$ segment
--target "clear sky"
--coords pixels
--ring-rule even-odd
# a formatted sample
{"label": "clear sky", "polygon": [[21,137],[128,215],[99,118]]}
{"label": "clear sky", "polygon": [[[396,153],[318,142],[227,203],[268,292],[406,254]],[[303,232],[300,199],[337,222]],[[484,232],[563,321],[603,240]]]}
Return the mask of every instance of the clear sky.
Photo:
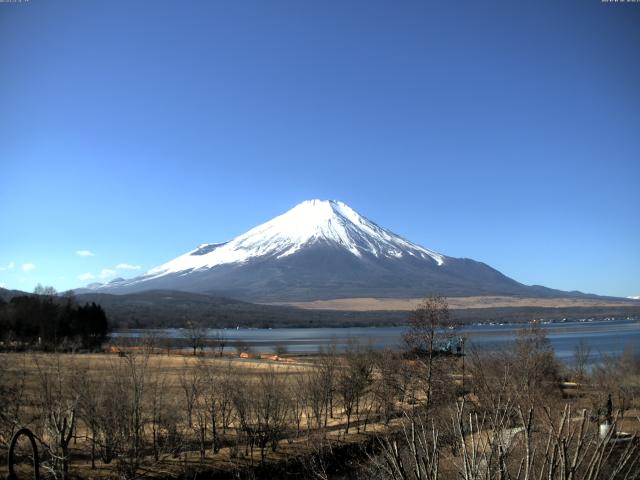
{"label": "clear sky", "polygon": [[76,1],[32,0],[20,3],[0,3],[0,286],[31,290],[38,281],[61,290],[116,276],[132,276],[204,243],[227,240],[309,198],[340,199],[369,218],[415,242],[449,255],[480,259],[523,283],[621,296],[640,294],[640,3],[604,3],[599,0],[535,1],[241,1]]}

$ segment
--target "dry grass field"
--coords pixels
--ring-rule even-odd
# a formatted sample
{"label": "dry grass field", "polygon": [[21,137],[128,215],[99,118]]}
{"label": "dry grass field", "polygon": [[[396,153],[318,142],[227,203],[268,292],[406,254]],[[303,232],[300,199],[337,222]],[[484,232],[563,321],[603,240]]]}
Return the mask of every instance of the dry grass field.
{"label": "dry grass field", "polygon": [[[311,368],[309,361],[281,362],[252,358],[245,359],[234,356],[224,356],[184,355],[173,352],[168,355],[164,353],[153,353],[149,355],[145,373],[149,378],[161,375],[167,380],[167,390],[176,395],[180,377],[184,373],[195,368],[206,368],[229,369],[237,376],[248,377],[255,376],[257,372],[272,369],[281,374],[290,374],[302,372]],[[40,371],[52,371],[59,366],[62,371],[68,373],[79,373],[96,381],[111,374],[122,360],[117,354],[108,353],[64,354],[31,353],[0,353],[0,363],[4,371],[4,375],[15,378],[26,373],[26,385],[28,393],[36,396]]]}
{"label": "dry grass field", "polygon": [[[214,469],[221,472],[234,472],[266,462],[272,464],[317,453],[319,441],[315,438],[322,430],[322,441],[342,446],[366,442],[370,435],[390,427],[398,420],[391,419],[385,427],[372,412],[372,400],[362,401],[367,410],[352,414],[350,420],[350,432],[346,432],[347,420],[337,400],[328,413],[289,403],[290,398],[308,395],[302,391],[317,375],[318,366],[313,357],[290,358],[284,361],[228,356],[187,355],[172,353],[146,352],[133,349],[124,356],[113,353],[75,354],[20,353],[0,353],[2,385],[19,385],[20,419],[46,444],[54,443],[50,431],[41,428],[48,409],[60,411],[73,403],[77,416],[70,450],[70,468],[74,476],[85,478],[112,477],[122,475],[115,461],[107,464],[96,458],[94,469],[88,453],[91,449],[91,419],[81,415],[83,396],[107,398],[111,395],[119,397],[123,392],[111,392],[110,388],[120,382],[121,376],[135,373],[127,368],[130,358],[136,359],[138,372],[145,377],[138,380],[145,397],[139,406],[145,419],[140,432],[147,444],[139,459],[140,469],[146,464],[147,476],[179,476],[190,470]],[[233,414],[225,428],[218,426],[219,450],[213,453],[210,438],[213,418],[208,418],[210,405],[204,397],[223,394],[208,388],[225,389],[226,401],[243,403],[233,397],[246,397],[247,402],[258,402],[255,396],[273,395],[286,403],[286,412],[281,420],[278,449],[268,449],[263,458],[256,441],[248,448],[237,413]],[[174,422],[171,428],[180,437],[172,448],[162,447],[157,459],[148,443],[156,426],[160,431],[162,421],[154,418],[152,412],[161,403],[166,411],[162,414]],[[51,394],[51,383],[61,385],[51,406],[44,403]],[[277,404],[270,413],[267,408],[254,414],[278,415]],[[262,386],[266,379],[281,391],[274,392]],[[199,434],[209,437],[205,444],[200,444]],[[0,466],[0,474],[6,473],[4,460]],[[79,391],[87,386],[96,390],[91,392]],[[1,443],[6,445],[9,438],[5,436]],[[218,385],[204,384],[219,381]],[[219,412],[215,420],[221,422]]]}
{"label": "dry grass field", "polygon": [[[585,298],[529,298],[502,296],[474,296],[470,297],[448,297],[449,308],[453,310],[483,308],[522,307],[548,307],[552,308],[575,307],[599,307],[636,306],[640,304],[638,301],[622,299],[618,300],[606,299],[605,300]],[[425,299],[419,298],[400,299],[396,298],[346,298],[342,299],[319,300],[306,302],[273,303],[273,305],[288,305],[306,309],[352,311],[412,311]]]}
{"label": "dry grass field", "polygon": [[[623,408],[616,429],[632,434],[640,434],[640,372],[632,372],[632,360],[623,360],[587,377],[576,372],[564,372],[573,382],[558,383],[559,373],[539,333],[497,357],[468,358],[463,391],[460,358],[437,356],[431,372],[426,361],[407,360],[397,353],[360,351],[330,356],[289,357],[284,361],[209,354],[189,355],[157,349],[135,347],[116,353],[69,354],[35,353],[0,353],[0,393],[4,408],[0,417],[0,474],[5,475],[6,446],[11,433],[20,425],[27,425],[38,437],[44,474],[61,478],[191,478],[199,472],[215,473],[216,478],[277,478],[275,473],[329,479],[329,471],[339,471],[339,458],[349,451],[367,478],[387,478],[376,469],[378,460],[394,461],[392,439],[411,451],[412,435],[406,428],[438,429],[441,435],[439,479],[459,478],[464,452],[456,446],[461,443],[488,445],[489,452],[507,436],[513,444],[512,455],[524,455],[518,408],[536,409],[536,441],[543,441],[542,431],[551,436],[564,408],[571,407],[568,426],[577,425],[584,409],[588,410],[588,431],[595,434],[602,417],[603,398],[612,391],[615,409]],[[484,412],[481,424],[462,426],[472,412]],[[487,468],[495,468],[495,459],[486,456]],[[431,455],[422,445],[420,455],[423,460]],[[62,458],[67,460],[69,474],[63,473]],[[28,476],[25,464],[20,469]]]}

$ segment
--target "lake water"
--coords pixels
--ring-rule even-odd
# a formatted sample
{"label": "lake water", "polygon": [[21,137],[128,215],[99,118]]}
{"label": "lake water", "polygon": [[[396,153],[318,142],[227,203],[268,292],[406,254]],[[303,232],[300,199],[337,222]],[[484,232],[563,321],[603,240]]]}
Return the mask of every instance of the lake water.
{"label": "lake water", "polygon": [[[402,335],[407,331],[407,327],[358,327],[356,328],[292,328],[270,329],[226,329],[222,330],[230,348],[240,342],[250,346],[253,352],[273,352],[277,346],[282,346],[290,353],[313,353],[329,348],[333,345],[340,351],[353,342],[376,349],[402,347]],[[590,347],[592,359],[596,359],[603,355],[620,355],[628,344],[640,351],[640,320],[610,320],[605,321],[553,323],[543,325],[559,360],[570,364],[577,346],[582,340]],[[520,324],[504,324],[502,325],[477,325],[467,326],[456,331],[457,336],[463,335],[466,339],[466,350],[472,349],[493,351],[508,348],[515,338],[518,331],[527,326]],[[138,338],[150,334],[159,339],[171,339],[178,340],[188,338],[188,329],[155,329],[118,331],[111,334],[114,339]],[[214,339],[220,330],[208,330],[207,336]]]}

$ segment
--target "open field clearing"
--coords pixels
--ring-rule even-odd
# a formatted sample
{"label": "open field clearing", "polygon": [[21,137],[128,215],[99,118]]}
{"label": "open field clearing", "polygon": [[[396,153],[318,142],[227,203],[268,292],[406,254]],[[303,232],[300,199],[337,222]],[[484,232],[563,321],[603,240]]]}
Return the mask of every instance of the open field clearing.
{"label": "open field clearing", "polygon": [[[533,298],[498,296],[474,296],[470,297],[448,297],[449,309],[495,308],[514,307],[548,307],[552,308],[636,306],[640,305],[639,301],[619,299],[563,298]],[[320,300],[305,302],[288,302],[272,303],[272,305],[288,305],[306,309],[352,311],[413,311],[424,298],[345,298],[343,299]]]}
{"label": "open field clearing", "polygon": [[[56,442],[51,426],[43,428],[51,419],[52,411],[65,415],[73,426],[66,451],[71,471],[82,477],[111,477],[122,473],[121,468],[133,468],[113,452],[120,449],[132,454],[125,445],[137,436],[135,470],[154,465],[147,473],[153,476],[177,476],[192,468],[230,472],[316,454],[320,445],[326,442],[342,449],[369,442],[369,435],[386,430],[397,421],[390,413],[383,422],[372,391],[352,394],[351,384],[343,384],[346,407],[338,399],[339,386],[329,387],[342,360],[335,358],[318,361],[307,357],[301,361],[277,362],[255,358],[223,358],[161,354],[131,349],[125,354],[82,354],[6,353],[0,355],[2,366],[2,385],[16,386],[14,417],[32,428],[43,445],[49,446]],[[2,440],[4,446],[8,441],[10,426],[5,425]],[[373,369],[367,369],[368,383],[373,383]],[[402,402],[392,400],[394,408],[402,408]],[[326,389],[335,391],[329,400]]]}

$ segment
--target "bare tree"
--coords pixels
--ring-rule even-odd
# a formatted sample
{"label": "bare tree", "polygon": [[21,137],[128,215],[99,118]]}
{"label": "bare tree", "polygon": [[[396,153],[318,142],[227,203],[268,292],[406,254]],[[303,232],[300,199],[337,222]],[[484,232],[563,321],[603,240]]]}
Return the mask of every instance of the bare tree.
{"label": "bare tree", "polygon": [[167,411],[167,405],[168,401],[166,393],[167,385],[166,376],[160,372],[156,372],[149,377],[149,384],[150,410],[149,408],[152,440],[152,446],[154,458],[156,462],[160,459],[162,439],[164,435],[168,435],[163,430],[167,423],[168,416]]}
{"label": "bare tree", "polygon": [[286,397],[287,391],[285,381],[279,373],[272,367],[267,370],[260,373],[258,387],[258,395],[255,400],[256,406],[255,411],[256,415],[259,446],[261,450],[261,457],[264,462],[264,451],[268,443],[274,453],[286,427],[289,403]]}
{"label": "bare tree", "polygon": [[311,423],[312,419],[315,420],[315,429],[321,429],[323,425],[323,417],[327,408],[328,403],[327,398],[327,382],[328,378],[323,370],[319,368],[311,370],[304,375],[302,381],[301,390],[305,395],[305,399],[304,403],[307,411],[306,415],[307,423],[307,431],[312,428]]}
{"label": "bare tree", "polygon": [[499,429],[506,419],[515,416],[515,409],[518,393],[515,386],[513,357],[508,352],[485,352],[481,355],[474,351],[471,356],[469,367],[472,391],[477,400],[475,406],[477,412],[481,412],[484,416],[484,422],[494,429]]}
{"label": "bare tree", "polygon": [[204,344],[206,336],[206,329],[198,321],[191,320],[186,323],[188,338],[191,346],[193,350],[193,356],[197,355],[198,350],[202,351],[204,348]]}
{"label": "bare tree", "polygon": [[51,286],[42,286],[39,282],[34,289],[34,294],[49,297],[54,297],[58,294],[55,288]]}
{"label": "bare tree", "polygon": [[337,362],[336,363],[337,354],[336,345],[331,345],[327,352],[321,355],[317,363],[319,375],[318,380],[323,392],[323,407],[325,414],[324,425],[326,428],[329,418],[333,418],[334,406],[334,396],[336,392]]}
{"label": "bare tree", "polygon": [[384,423],[387,424],[395,414],[397,404],[403,401],[404,397],[404,389],[402,371],[404,361],[397,352],[386,349],[376,355],[374,363],[378,372],[378,376],[373,388],[373,392],[383,419]]}
{"label": "bare tree", "polygon": [[96,448],[98,443],[99,425],[99,413],[100,393],[102,386],[95,379],[90,376],[88,370],[78,371],[73,384],[78,400],[78,406],[79,418],[84,424],[90,436],[88,439],[91,445],[91,469],[95,470]]}
{"label": "bare tree", "polygon": [[428,410],[433,402],[434,392],[434,383],[439,383],[442,387],[445,383],[444,374],[437,368],[443,365],[436,365],[436,358],[447,352],[451,352],[451,340],[454,336],[452,329],[455,325],[451,320],[447,300],[442,297],[431,297],[422,301],[410,316],[408,332],[404,335],[404,339],[409,351],[423,367],[425,371],[424,383],[425,397],[424,405]]}
{"label": "bare tree", "polygon": [[110,401],[114,427],[107,426],[106,431],[116,436],[113,443],[117,448],[118,466],[122,475],[128,478],[134,477],[142,459],[143,453],[145,426],[148,420],[145,408],[146,401],[148,394],[149,380],[148,371],[150,350],[145,350],[140,353],[127,353],[117,358],[111,367],[110,389],[111,389]]}
{"label": "bare tree", "polygon": [[305,478],[312,478],[318,480],[330,480],[331,461],[333,453],[333,446],[330,440],[323,434],[316,432],[313,434],[309,434],[306,444],[311,453],[305,460]]}
{"label": "bare tree", "polygon": [[619,360],[619,367],[621,374],[620,384],[618,389],[619,403],[619,408],[622,418],[627,409],[637,406],[637,402],[640,397],[640,353],[634,343],[627,343]]}
{"label": "bare tree", "polygon": [[20,364],[15,363],[11,366],[5,365],[0,370],[0,404],[4,406],[0,410],[0,445],[7,449],[12,436],[20,427],[28,423],[27,406],[25,401],[27,373],[24,358]]}
{"label": "bare tree", "polygon": [[185,360],[183,368],[179,377],[179,383],[183,396],[183,401],[186,417],[185,421],[187,426],[189,429],[193,428],[193,423],[194,411],[199,392],[200,372],[194,368]]}
{"label": "bare tree", "polygon": [[233,419],[233,393],[235,386],[235,373],[230,359],[225,366],[218,373],[218,383],[219,381],[218,395],[219,409],[223,436],[227,434],[227,429],[229,429]]}
{"label": "bare tree", "polygon": [[99,450],[103,463],[108,464],[116,457],[120,449],[119,442],[119,433],[123,415],[121,413],[122,404],[120,402],[121,391],[115,390],[114,385],[113,377],[111,376],[106,379],[104,379],[100,389],[95,392],[96,408],[96,414],[95,419],[97,431],[96,432],[96,446]]}
{"label": "bare tree", "polygon": [[583,339],[576,346],[574,350],[574,360],[573,371],[577,381],[580,383],[584,382],[587,376],[587,367],[591,354],[591,349],[587,343]]}
{"label": "bare tree", "polygon": [[225,408],[229,402],[229,392],[226,391],[227,386],[225,383],[226,378],[224,374],[217,365],[203,365],[205,381],[203,392],[205,405],[208,412],[212,435],[211,447],[213,453],[217,453],[220,448],[219,427],[221,423],[225,429],[224,420]]}
{"label": "bare tree", "polygon": [[340,371],[337,388],[341,397],[343,409],[346,419],[345,433],[349,433],[351,422],[353,416],[359,417],[362,398],[371,382],[373,366],[368,356],[364,353],[352,348],[345,353],[345,360]]}
{"label": "bare tree", "polygon": [[440,457],[444,444],[434,424],[417,415],[406,417],[399,435],[383,436],[380,440],[381,455],[372,457],[373,468],[378,478],[398,480],[435,480],[441,478],[460,478],[464,480],[496,479],[531,480],[545,479],[554,480],[592,480],[601,479],[618,480],[639,478],[640,446],[636,438],[630,437],[622,445],[614,438],[612,429],[604,436],[598,435],[597,426],[588,422],[589,414],[586,409],[576,414],[567,405],[556,414],[550,410],[546,410],[543,418],[537,417],[533,409],[516,408],[518,414],[514,425],[510,426],[506,419],[503,423],[491,425],[485,421],[490,417],[500,418],[500,414],[479,415],[462,400],[456,404],[452,417],[455,435],[455,448],[448,462],[447,476],[440,467]]}
{"label": "bare tree", "polygon": [[76,426],[78,405],[78,394],[72,389],[73,365],[71,369],[62,366],[59,354],[55,354],[51,364],[42,364],[36,356],[34,359],[38,372],[40,393],[37,399],[43,426],[41,438],[42,443],[46,448],[50,458],[50,463],[46,467],[54,477],[61,475],[62,479],[66,480],[69,476],[70,453],[69,446]]}
{"label": "bare tree", "polygon": [[388,435],[379,437],[380,455],[370,455],[370,468],[378,479],[407,480],[438,480],[439,476],[439,442],[438,433],[433,426],[429,427],[421,417],[406,415],[400,433],[395,436]]}
{"label": "bare tree", "polygon": [[[196,395],[194,407],[195,419],[194,430],[197,436],[199,448],[200,460],[203,461],[206,455],[207,435],[211,411],[211,405],[210,401],[208,383],[209,378],[205,369],[201,365],[194,368],[198,371],[197,379],[194,378]],[[216,414],[214,409],[213,413]]]}
{"label": "bare tree", "polygon": [[306,410],[307,386],[306,377],[301,373],[296,372],[292,381],[289,381],[287,395],[290,405],[289,411],[291,419],[296,428],[296,438],[300,437],[302,419]]}
{"label": "bare tree", "polygon": [[526,402],[528,406],[544,405],[549,398],[556,397],[560,394],[558,381],[559,377],[559,369],[552,346],[546,335],[546,331],[536,323],[519,331],[515,341],[512,353],[512,361],[515,387],[515,391],[521,400]]}
{"label": "bare tree", "polygon": [[218,352],[218,356],[222,357],[225,348],[228,342],[226,335],[224,330],[218,329],[213,335],[213,343]]}
{"label": "bare tree", "polygon": [[249,455],[251,463],[253,464],[253,450],[256,439],[256,423],[252,399],[256,394],[256,387],[241,377],[235,377],[232,386],[232,402],[236,417],[236,437],[238,444],[244,436],[245,442],[245,454]]}
{"label": "bare tree", "polygon": [[600,387],[591,393],[594,407],[598,407],[604,404],[604,400],[610,393],[623,418],[625,413],[640,397],[640,357],[636,352],[633,344],[626,344],[622,355],[601,355],[600,360],[593,370],[594,382]]}

